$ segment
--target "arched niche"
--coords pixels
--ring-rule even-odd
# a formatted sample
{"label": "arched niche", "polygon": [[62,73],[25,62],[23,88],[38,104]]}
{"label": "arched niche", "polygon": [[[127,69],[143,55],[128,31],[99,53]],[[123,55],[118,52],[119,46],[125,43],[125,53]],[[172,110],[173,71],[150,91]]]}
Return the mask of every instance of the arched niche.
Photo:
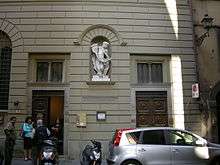
{"label": "arched niche", "polygon": [[[113,84],[115,83],[111,81],[111,66],[112,68],[111,61],[112,52],[111,50],[113,46],[118,45],[125,46],[128,44],[127,43],[123,41],[122,37],[119,34],[115,29],[108,25],[105,25],[99,24],[97,25],[93,25],[84,30],[77,40],[74,41],[74,44],[77,45],[88,46],[89,53],[90,59],[90,82],[86,83],[88,84]],[[99,69],[98,67],[103,68],[101,67],[105,67],[103,69]],[[101,63],[100,61],[107,61]],[[99,51],[96,50],[98,49]]]}
{"label": "arched niche", "polygon": [[127,43],[123,41],[122,37],[119,34],[115,29],[110,26],[106,25],[98,24],[100,25],[94,25],[89,27],[85,30],[84,31],[80,36],[76,42],[75,40],[75,45],[89,45],[94,38],[98,36],[102,36],[106,38],[109,42],[109,43],[113,45],[113,44],[122,45],[120,46],[125,46]]}
{"label": "arched niche", "polygon": [[102,36],[97,36],[93,38],[90,43],[90,47],[91,51],[90,50],[91,72],[91,80],[94,81],[110,81],[111,74],[111,46],[110,42],[106,37]]}

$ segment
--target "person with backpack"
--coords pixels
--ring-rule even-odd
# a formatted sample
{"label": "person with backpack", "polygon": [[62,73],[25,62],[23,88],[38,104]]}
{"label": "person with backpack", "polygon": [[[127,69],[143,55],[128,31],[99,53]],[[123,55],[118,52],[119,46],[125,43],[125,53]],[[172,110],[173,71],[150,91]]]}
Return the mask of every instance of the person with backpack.
{"label": "person with backpack", "polygon": [[35,165],[37,164],[37,160],[39,156],[40,151],[43,144],[43,141],[49,138],[50,134],[51,134],[49,130],[46,126],[43,125],[43,121],[42,119],[38,119],[37,122],[37,128],[35,130],[34,139],[34,143],[36,147],[36,151],[35,155],[34,162]]}

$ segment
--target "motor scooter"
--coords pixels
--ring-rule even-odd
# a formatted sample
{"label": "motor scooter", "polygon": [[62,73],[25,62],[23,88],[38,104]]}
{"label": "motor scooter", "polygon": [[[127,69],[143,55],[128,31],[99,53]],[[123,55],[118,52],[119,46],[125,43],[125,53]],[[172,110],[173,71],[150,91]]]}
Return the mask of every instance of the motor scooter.
{"label": "motor scooter", "polygon": [[101,144],[102,143],[94,140],[91,140],[92,146],[91,144],[87,144],[84,149],[82,153],[81,159],[80,162],[81,165],[101,165],[102,159]]}
{"label": "motor scooter", "polygon": [[58,155],[57,148],[56,139],[54,139],[50,138],[50,139],[43,140],[43,143],[40,151],[39,158],[39,165],[58,165]]}

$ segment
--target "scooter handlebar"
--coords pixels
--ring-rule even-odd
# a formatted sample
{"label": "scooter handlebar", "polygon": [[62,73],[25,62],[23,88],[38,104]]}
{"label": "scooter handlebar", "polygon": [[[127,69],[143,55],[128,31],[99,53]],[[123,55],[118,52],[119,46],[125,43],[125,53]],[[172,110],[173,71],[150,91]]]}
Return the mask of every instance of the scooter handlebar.
{"label": "scooter handlebar", "polygon": [[95,140],[90,140],[93,144],[94,145],[100,148],[101,148],[101,142],[99,142]]}

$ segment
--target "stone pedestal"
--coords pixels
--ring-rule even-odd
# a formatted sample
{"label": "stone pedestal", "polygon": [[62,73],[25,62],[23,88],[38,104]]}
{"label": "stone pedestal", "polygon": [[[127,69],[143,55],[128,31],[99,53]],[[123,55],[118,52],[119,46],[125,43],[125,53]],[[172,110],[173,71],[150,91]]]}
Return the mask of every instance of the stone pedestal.
{"label": "stone pedestal", "polygon": [[94,75],[93,74],[92,81],[110,81],[110,78],[107,76],[102,76]]}

